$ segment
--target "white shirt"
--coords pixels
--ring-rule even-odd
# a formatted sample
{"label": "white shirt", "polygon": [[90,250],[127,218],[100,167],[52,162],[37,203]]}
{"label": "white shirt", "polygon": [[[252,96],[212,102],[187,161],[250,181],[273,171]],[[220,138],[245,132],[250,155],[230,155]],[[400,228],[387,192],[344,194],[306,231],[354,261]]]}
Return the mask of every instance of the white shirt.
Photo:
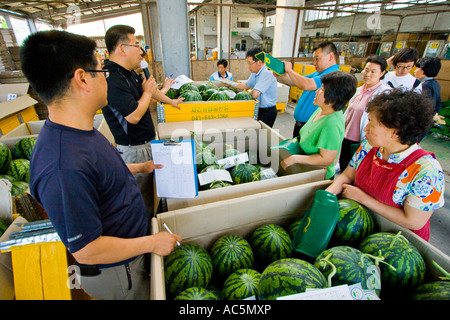
{"label": "white shirt", "polygon": [[[393,88],[398,88],[406,90],[412,90],[417,93],[421,94],[422,90],[422,85],[419,80],[410,74],[404,75],[406,76],[399,77],[395,75],[395,71],[391,71],[385,75],[384,79],[381,80],[382,83],[387,85]],[[414,88],[414,83],[419,84],[415,87]],[[418,81],[417,83],[415,82]]]}

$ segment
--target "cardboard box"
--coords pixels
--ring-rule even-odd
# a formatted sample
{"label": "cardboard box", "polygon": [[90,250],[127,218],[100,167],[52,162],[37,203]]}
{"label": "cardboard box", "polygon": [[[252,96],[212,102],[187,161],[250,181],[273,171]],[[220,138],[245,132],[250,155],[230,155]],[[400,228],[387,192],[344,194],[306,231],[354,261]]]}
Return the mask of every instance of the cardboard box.
{"label": "cardboard box", "polygon": [[[316,190],[324,189],[331,183],[327,180],[260,193],[238,198],[225,200],[198,206],[171,211],[159,214],[152,221],[152,234],[156,233],[163,229],[162,224],[166,223],[173,233],[180,235],[183,239],[181,243],[196,243],[209,250],[215,240],[226,234],[235,234],[247,238],[259,226],[264,224],[273,223],[286,227],[296,219],[303,216],[312,203]],[[439,250],[422,239],[409,230],[398,226],[375,214],[375,220],[381,231],[392,232],[397,232],[401,230],[403,235],[419,250],[426,263],[426,281],[436,280],[443,274],[432,264],[433,260],[446,270],[450,270],[450,258]],[[151,254],[151,272],[152,276],[150,296],[152,300],[166,300],[164,276],[164,260],[162,256]]]}
{"label": "cardboard box", "polygon": [[[29,83],[16,83],[14,84],[4,84],[0,85],[0,131],[3,136],[25,121],[32,120],[38,120],[33,105],[39,102],[27,95],[29,86]],[[26,112],[25,109],[29,109]]]}
{"label": "cardboard box", "polygon": [[270,147],[281,142],[286,139],[277,131],[269,127],[262,122],[246,117],[240,118],[210,120],[193,122],[163,123],[158,124],[159,139],[169,139],[190,138],[190,132],[193,131],[214,149],[216,155],[220,160],[227,144],[240,151],[248,153],[251,164],[260,163],[273,169],[278,177],[270,179],[258,181],[211,190],[199,191],[199,195],[192,199],[167,199],[167,209],[171,210],[203,204],[225,199],[229,199],[279,188],[283,188],[325,179],[326,172],[323,167],[317,166],[296,164],[284,171],[279,163],[290,155],[287,151],[277,149],[271,150]]}

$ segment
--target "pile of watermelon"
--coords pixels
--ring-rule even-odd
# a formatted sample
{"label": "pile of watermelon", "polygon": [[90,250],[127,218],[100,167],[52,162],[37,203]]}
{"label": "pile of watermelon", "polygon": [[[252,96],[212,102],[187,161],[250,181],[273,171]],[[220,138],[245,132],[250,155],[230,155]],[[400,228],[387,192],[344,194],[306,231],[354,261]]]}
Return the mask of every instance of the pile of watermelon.
{"label": "pile of watermelon", "polygon": [[18,196],[24,193],[29,188],[31,154],[37,139],[33,137],[28,137],[18,140],[15,144],[12,151],[10,150],[8,146],[0,142],[0,179],[6,179],[12,184],[11,193],[12,196]]}
{"label": "pile of watermelon", "polygon": [[225,234],[216,239],[209,249],[190,243],[183,243],[165,258],[165,281],[167,297],[179,300],[240,300],[252,297],[261,300],[272,300],[285,296],[305,292],[307,288],[326,288],[332,286],[361,283],[363,289],[372,291],[383,299],[450,299],[450,274],[444,270],[442,281],[425,282],[425,263],[420,253],[401,233],[377,232],[372,219],[364,214],[369,211],[359,204],[350,200],[339,200],[341,214],[333,240],[318,257],[309,257],[296,251],[292,241],[302,219],[297,219],[284,226],[273,224],[265,224],[258,227],[246,238],[233,234]]}
{"label": "pile of watermelon", "polygon": [[431,129],[430,130],[431,133],[435,133],[439,136],[443,136],[447,138],[450,138],[450,100],[448,100],[442,102],[442,107],[439,113],[440,116],[444,117],[445,124],[437,125],[433,125]]}
{"label": "pile of watermelon", "polygon": [[[204,142],[199,140],[198,136],[194,133],[191,134],[195,142],[197,174],[199,174],[211,170],[223,168],[218,164],[218,160],[234,156],[240,154],[241,152],[230,145],[225,145],[226,148],[221,155],[217,156],[212,148]],[[233,182],[216,180],[209,184],[201,186],[199,187],[203,190],[213,189],[255,181],[259,181],[262,169],[263,170],[267,168],[260,164],[250,164],[250,160],[247,162],[241,162],[237,163],[232,167],[227,169],[230,173]]]}
{"label": "pile of watermelon", "polygon": [[170,89],[166,94],[169,98],[174,99],[181,97],[183,97],[185,102],[200,101],[217,101],[240,100],[254,100],[248,91],[241,91],[233,87],[217,87],[213,82],[209,81],[208,82],[197,86],[192,83],[188,83],[184,84],[178,89]]}

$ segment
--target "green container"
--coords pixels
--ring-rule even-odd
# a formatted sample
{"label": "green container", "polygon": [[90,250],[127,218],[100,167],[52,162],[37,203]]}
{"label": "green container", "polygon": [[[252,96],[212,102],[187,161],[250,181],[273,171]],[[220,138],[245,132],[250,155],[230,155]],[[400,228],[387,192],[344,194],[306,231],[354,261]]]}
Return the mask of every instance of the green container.
{"label": "green container", "polygon": [[336,195],[324,190],[317,190],[311,208],[307,211],[300,224],[294,236],[293,243],[293,249],[308,256],[315,258],[326,249],[338,221],[340,214],[338,201]]}

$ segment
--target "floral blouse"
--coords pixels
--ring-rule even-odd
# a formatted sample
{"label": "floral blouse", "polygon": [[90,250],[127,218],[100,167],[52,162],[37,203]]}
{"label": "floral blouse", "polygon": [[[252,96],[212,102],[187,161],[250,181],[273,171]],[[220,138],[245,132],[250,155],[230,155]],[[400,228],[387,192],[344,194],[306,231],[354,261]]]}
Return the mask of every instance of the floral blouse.
{"label": "floral blouse", "polygon": [[[441,166],[437,160],[430,155],[427,155],[419,159],[415,163],[411,165],[400,175],[392,198],[395,203],[402,206],[406,204],[417,209],[425,211],[434,211],[444,206],[445,184],[445,177]],[[354,155],[349,165],[357,170],[362,161],[372,147],[366,140],[363,140],[359,148]],[[419,144],[415,144],[406,150],[400,153],[389,155],[388,163],[399,163],[414,151],[420,148]],[[376,155],[381,159],[382,156],[379,150]]]}

